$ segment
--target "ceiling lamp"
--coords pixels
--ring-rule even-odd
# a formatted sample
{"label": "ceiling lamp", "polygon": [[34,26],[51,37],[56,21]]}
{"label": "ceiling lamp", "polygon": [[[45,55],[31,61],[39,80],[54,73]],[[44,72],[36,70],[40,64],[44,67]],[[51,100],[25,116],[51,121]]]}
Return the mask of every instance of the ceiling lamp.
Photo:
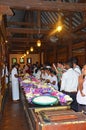
{"label": "ceiling lamp", "polygon": [[5,40],[5,44],[6,43],[9,41]]}
{"label": "ceiling lamp", "polygon": [[25,52],[24,54],[24,58],[26,56]]}
{"label": "ceiling lamp", "polygon": [[26,52],[27,56],[29,53],[28,49]]}
{"label": "ceiling lamp", "polygon": [[58,25],[56,29],[59,33],[60,32],[62,31],[62,26],[60,25]]}
{"label": "ceiling lamp", "polygon": [[34,49],[33,48],[32,46],[30,49],[30,50],[32,53]]}
{"label": "ceiling lamp", "polygon": [[41,45],[41,41],[39,39],[37,42],[37,46],[40,47]]}

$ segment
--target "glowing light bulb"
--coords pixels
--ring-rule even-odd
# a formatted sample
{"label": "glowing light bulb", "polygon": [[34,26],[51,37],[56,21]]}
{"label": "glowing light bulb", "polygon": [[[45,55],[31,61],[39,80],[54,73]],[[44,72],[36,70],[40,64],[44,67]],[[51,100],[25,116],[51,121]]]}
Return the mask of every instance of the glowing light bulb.
{"label": "glowing light bulb", "polygon": [[37,46],[40,47],[41,45],[41,41],[39,39],[37,42]]}
{"label": "glowing light bulb", "polygon": [[27,56],[29,53],[28,49],[26,52]]}
{"label": "glowing light bulb", "polygon": [[34,49],[33,48],[32,46],[30,49],[30,50],[32,53]]}
{"label": "glowing light bulb", "polygon": [[62,30],[62,26],[60,25],[55,29],[59,32],[63,31]]}

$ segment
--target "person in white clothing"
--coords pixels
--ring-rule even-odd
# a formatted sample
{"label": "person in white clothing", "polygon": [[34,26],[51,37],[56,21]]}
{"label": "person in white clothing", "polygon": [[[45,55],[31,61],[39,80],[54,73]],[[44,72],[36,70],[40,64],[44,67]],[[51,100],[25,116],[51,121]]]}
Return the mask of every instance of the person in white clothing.
{"label": "person in white clothing", "polygon": [[76,72],[78,76],[81,74],[81,69],[79,65],[78,66],[78,61],[77,57],[72,57],[71,60],[73,64],[73,68],[75,72]]}
{"label": "person in white clothing", "polygon": [[78,105],[76,99],[77,90],[78,82],[78,77],[76,73],[73,69],[73,65],[70,59],[69,62],[68,60],[66,64],[65,62],[65,66],[67,70],[67,71],[63,73],[61,81],[61,87],[60,91],[62,91],[66,94],[70,96],[73,100],[72,105],[71,103],[71,107],[74,111],[78,111]]}
{"label": "person in white clothing", "polygon": [[58,82],[57,77],[55,72],[51,70],[50,73],[51,77],[50,82],[52,87],[54,87],[54,89],[58,90]]}
{"label": "person in white clothing", "polygon": [[40,79],[41,81],[45,81],[47,79],[48,75],[46,71],[46,68],[41,68],[41,74]]}
{"label": "person in white clothing", "polygon": [[9,75],[7,63],[5,63],[5,70],[6,80],[6,84],[8,84],[9,80]]}
{"label": "person in white clothing", "polygon": [[2,77],[6,76],[5,77],[5,82],[7,86],[8,84],[8,77],[9,75],[8,70],[7,63],[3,63],[2,73]]}
{"label": "person in white clothing", "polygon": [[18,66],[19,66],[16,62],[13,67],[11,72],[12,80],[12,97],[13,101],[18,101],[19,99],[19,88],[18,75]]}
{"label": "person in white clothing", "polygon": [[79,82],[77,95],[76,100],[77,98],[78,106],[78,111],[86,111],[86,65],[84,65],[82,69],[82,73],[79,77],[79,81],[78,79]]}
{"label": "person in white clothing", "polygon": [[58,90],[58,81],[54,71],[51,69],[47,69],[47,72],[48,76],[46,78],[45,82],[52,86],[54,89]]}

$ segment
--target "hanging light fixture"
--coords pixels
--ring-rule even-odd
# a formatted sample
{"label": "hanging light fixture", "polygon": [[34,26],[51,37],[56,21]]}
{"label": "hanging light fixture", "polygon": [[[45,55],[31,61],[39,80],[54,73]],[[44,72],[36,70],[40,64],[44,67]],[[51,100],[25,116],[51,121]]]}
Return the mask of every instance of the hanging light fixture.
{"label": "hanging light fixture", "polygon": [[24,52],[24,57],[26,57],[26,54]]}
{"label": "hanging light fixture", "polygon": [[29,53],[28,49],[26,52],[27,56]]}
{"label": "hanging light fixture", "polygon": [[63,28],[62,21],[62,17],[60,11],[58,14],[58,21],[56,29],[57,32],[61,32]]}
{"label": "hanging light fixture", "polygon": [[37,46],[40,47],[41,45],[41,40],[37,40]]}
{"label": "hanging light fixture", "polygon": [[41,39],[40,41],[41,36],[40,31],[40,26],[38,29],[38,35],[37,46],[40,47],[41,45]]}
{"label": "hanging light fixture", "polygon": [[58,25],[56,29],[56,31],[61,32],[62,30],[62,25]]}
{"label": "hanging light fixture", "polygon": [[34,48],[32,47],[31,46],[30,51],[33,52]]}

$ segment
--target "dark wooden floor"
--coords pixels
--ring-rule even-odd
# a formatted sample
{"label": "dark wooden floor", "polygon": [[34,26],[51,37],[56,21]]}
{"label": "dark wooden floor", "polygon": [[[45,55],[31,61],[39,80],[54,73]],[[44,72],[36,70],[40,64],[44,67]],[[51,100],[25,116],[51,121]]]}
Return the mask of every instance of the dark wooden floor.
{"label": "dark wooden floor", "polygon": [[0,123],[0,130],[29,130],[25,115],[22,105],[21,101],[17,102],[19,103],[15,103],[12,101],[11,94],[11,86],[9,89],[9,93],[6,98],[5,105],[5,106],[2,119]]}

